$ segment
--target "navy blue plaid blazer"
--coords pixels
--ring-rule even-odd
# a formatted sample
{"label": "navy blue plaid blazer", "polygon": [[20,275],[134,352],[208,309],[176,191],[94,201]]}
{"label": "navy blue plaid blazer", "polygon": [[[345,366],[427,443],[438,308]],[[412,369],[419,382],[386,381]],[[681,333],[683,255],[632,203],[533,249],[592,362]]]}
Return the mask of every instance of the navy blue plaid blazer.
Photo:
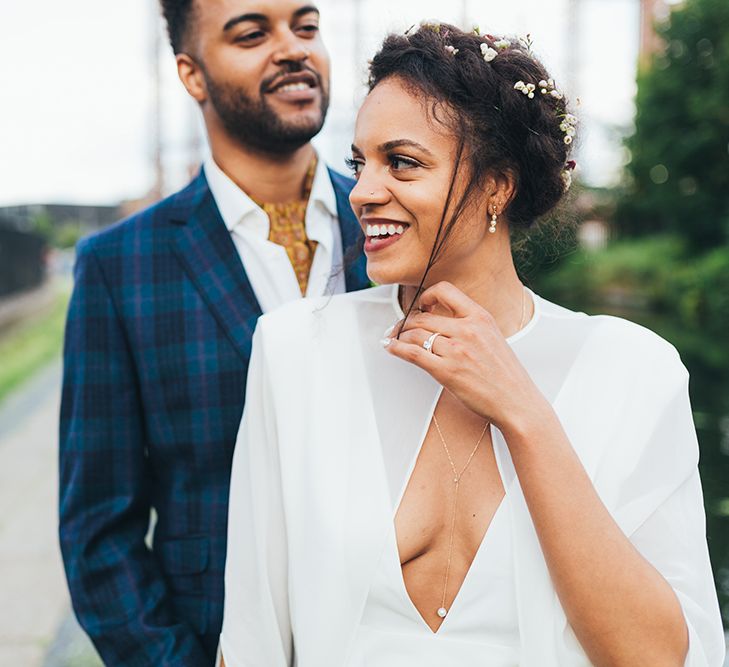
{"label": "navy blue plaid blazer", "polygon": [[[237,251],[202,173],[183,191],[79,244],[73,293],[66,328],[60,431],[60,543],[75,613],[107,665],[205,667],[213,665],[222,621],[229,481],[233,449],[243,410],[252,334],[261,311]],[[347,199],[354,181],[330,171],[336,195],[344,249],[355,248],[353,261],[344,264],[347,290],[368,287],[364,257],[356,251],[360,230]],[[145,542],[152,507],[158,517],[151,549]]]}

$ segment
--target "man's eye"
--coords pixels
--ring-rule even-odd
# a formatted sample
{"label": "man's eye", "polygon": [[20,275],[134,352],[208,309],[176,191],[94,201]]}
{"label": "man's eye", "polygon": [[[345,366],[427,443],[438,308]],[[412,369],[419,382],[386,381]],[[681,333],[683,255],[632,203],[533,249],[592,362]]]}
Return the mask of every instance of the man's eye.
{"label": "man's eye", "polygon": [[309,24],[311,25],[305,25],[300,27],[299,30],[303,31],[312,35],[316,34],[319,30],[319,26],[314,24]]}
{"label": "man's eye", "polygon": [[236,37],[235,42],[240,43],[246,43],[255,41],[264,37],[264,32],[259,30],[252,32]]}

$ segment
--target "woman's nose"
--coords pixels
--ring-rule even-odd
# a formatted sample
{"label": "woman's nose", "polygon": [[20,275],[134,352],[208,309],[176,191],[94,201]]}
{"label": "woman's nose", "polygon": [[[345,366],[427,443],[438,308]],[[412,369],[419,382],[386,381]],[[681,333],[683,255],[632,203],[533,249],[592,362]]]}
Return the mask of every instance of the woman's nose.
{"label": "woman's nose", "polygon": [[360,173],[354,187],[350,193],[350,202],[353,208],[360,209],[368,205],[379,204],[383,204],[387,202],[389,198],[389,194],[385,187],[375,178],[368,172],[365,166]]}

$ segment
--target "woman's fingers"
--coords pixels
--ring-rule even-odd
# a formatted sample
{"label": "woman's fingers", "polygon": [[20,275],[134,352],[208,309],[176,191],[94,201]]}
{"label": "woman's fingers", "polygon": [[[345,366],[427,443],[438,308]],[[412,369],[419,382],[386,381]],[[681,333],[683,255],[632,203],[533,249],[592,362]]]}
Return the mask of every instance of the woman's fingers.
{"label": "woman's fingers", "polygon": [[[440,381],[444,368],[444,361],[439,355],[427,350],[423,348],[422,343],[430,334],[424,339],[422,330],[421,332],[408,332],[407,336],[407,340],[393,338],[386,341],[385,347],[388,352],[410,363],[413,363],[432,375],[435,379]],[[435,342],[434,349],[441,341],[440,336]],[[415,339],[418,334],[419,340]]]}
{"label": "woman's fingers", "polygon": [[[411,315],[405,322],[402,331],[403,334],[408,331],[418,329],[429,331],[432,333],[436,332],[449,337],[457,337],[459,332],[462,328],[462,323],[456,318],[433,314],[433,313],[422,312]],[[399,331],[402,324],[402,319],[394,326],[392,333],[395,337]]]}
{"label": "woman's fingers", "polygon": [[421,295],[419,301],[421,309],[428,311],[438,305],[451,311],[455,317],[466,317],[480,309],[480,306],[466,295],[459,289],[450,283],[442,281],[424,291]]}
{"label": "woman's fingers", "polygon": [[[437,332],[430,330],[422,329],[418,328],[407,331],[401,334],[397,340],[402,343],[417,346],[421,348],[426,352],[442,356],[446,349],[449,341],[447,337]],[[431,348],[427,349],[423,346],[427,341],[431,341]],[[434,337],[435,332],[439,335]]]}

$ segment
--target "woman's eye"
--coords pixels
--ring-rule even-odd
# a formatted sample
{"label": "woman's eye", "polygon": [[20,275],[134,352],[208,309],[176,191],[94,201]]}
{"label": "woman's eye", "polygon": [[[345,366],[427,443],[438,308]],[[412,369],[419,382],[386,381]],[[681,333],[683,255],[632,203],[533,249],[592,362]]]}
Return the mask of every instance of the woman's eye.
{"label": "woman's eye", "polygon": [[418,162],[412,159],[401,156],[390,156],[390,164],[392,168],[396,171],[412,169],[421,166]]}
{"label": "woman's eye", "polygon": [[355,178],[360,174],[363,167],[364,167],[364,163],[360,160],[352,158],[345,158],[345,163],[347,167],[351,170]]}

